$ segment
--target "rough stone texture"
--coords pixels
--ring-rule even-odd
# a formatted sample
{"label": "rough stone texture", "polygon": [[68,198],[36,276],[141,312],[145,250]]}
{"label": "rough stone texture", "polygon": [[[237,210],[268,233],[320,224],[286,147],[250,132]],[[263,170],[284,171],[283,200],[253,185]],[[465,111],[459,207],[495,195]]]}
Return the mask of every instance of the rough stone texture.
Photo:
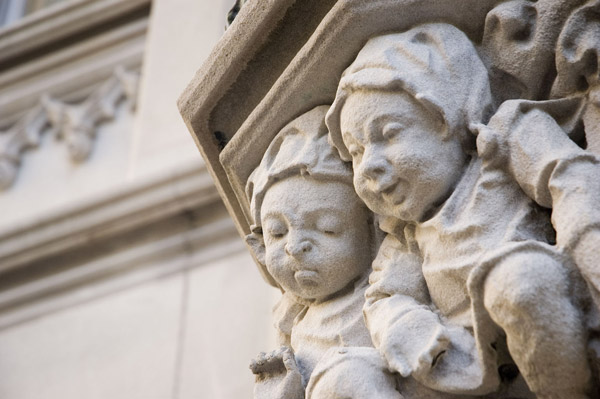
{"label": "rough stone texture", "polygon": [[[568,399],[599,397],[598,350],[600,283],[597,260],[600,254],[600,189],[598,63],[600,1],[389,1],[339,0],[324,17],[294,18],[287,2],[248,3],[212,58],[196,77],[180,100],[181,110],[206,159],[265,279],[284,293],[273,313],[282,348],[252,360],[256,398],[434,398],[459,397]],[[260,30],[274,48],[286,41],[274,34],[276,12],[280,20],[314,30],[291,59],[288,52],[272,61],[288,65],[271,73],[271,79],[248,89],[251,96],[265,95],[259,103],[251,102],[236,117],[244,120],[215,135],[215,116],[235,103],[225,96],[213,102],[220,84],[233,88],[242,79],[257,75],[254,62],[265,54],[255,50],[251,36]],[[243,72],[229,70],[230,60],[246,66]]]}

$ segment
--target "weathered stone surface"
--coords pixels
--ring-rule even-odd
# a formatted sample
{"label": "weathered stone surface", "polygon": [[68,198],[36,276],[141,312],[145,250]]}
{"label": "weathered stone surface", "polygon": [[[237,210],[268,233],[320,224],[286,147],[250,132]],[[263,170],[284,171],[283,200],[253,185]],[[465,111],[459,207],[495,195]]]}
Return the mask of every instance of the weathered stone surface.
{"label": "weathered stone surface", "polygon": [[[495,398],[598,398],[600,271],[600,171],[597,92],[600,1],[385,1],[339,0],[323,17],[317,12],[309,25],[304,18],[294,19],[285,1],[260,6],[250,1],[232,26],[239,41],[223,40],[210,65],[200,72],[179,105],[215,176],[265,279],[284,293],[273,314],[282,348],[254,359],[251,368],[257,378],[255,398],[374,398],[437,398],[473,396]],[[291,59],[287,53],[273,60],[288,66],[248,93],[267,93],[238,115],[244,122],[230,125],[221,140],[211,141],[211,118],[234,103],[223,97],[217,106],[212,100],[219,82],[225,86],[257,73],[252,62],[261,55],[242,33],[264,31],[274,47],[285,42],[275,36],[274,12],[288,23],[316,27]],[[224,71],[234,61],[247,66],[243,73]],[[209,89],[200,104],[191,98],[202,87]],[[267,26],[260,26],[259,7],[267,7]]]}

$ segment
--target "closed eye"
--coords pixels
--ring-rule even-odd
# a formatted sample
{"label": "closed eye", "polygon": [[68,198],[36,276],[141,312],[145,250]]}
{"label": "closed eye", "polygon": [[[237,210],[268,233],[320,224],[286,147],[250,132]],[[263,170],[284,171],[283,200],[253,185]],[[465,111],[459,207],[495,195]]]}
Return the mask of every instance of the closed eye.
{"label": "closed eye", "polygon": [[339,234],[343,229],[342,223],[339,218],[333,215],[327,214],[329,215],[324,215],[319,218],[316,222],[316,228],[321,232],[326,235],[331,236],[335,236]]}
{"label": "closed eye", "polygon": [[359,156],[363,153],[363,149],[359,142],[349,133],[343,133],[342,137],[347,149],[349,154],[354,158]]}
{"label": "closed eye", "polygon": [[276,239],[280,239],[284,237],[288,232],[288,228],[286,224],[281,220],[273,218],[268,218],[265,222],[264,229],[269,237]]}
{"label": "closed eye", "polygon": [[382,132],[382,136],[386,139],[388,140],[393,138],[399,134],[400,133],[401,133],[404,128],[404,127],[401,123],[393,122],[394,123],[389,123],[385,125]]}

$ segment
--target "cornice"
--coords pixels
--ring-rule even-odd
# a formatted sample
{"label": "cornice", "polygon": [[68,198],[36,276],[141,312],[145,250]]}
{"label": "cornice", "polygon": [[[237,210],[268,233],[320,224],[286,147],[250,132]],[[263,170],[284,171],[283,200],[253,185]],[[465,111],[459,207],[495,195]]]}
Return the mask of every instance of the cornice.
{"label": "cornice", "polygon": [[[105,68],[114,68],[116,64],[123,64],[129,68],[141,65],[143,56],[145,36],[148,26],[148,19],[144,18],[124,25],[45,55],[30,62],[22,63],[16,68],[0,71],[0,90],[8,90],[16,84],[22,84],[33,78],[39,78],[50,71],[55,71],[63,68],[68,69],[70,80],[62,80],[53,78],[63,91],[73,92],[79,86],[88,86],[107,75]],[[4,98],[2,102],[3,108],[0,112],[0,119],[4,120],[11,114],[17,113],[23,108],[18,105],[23,102],[18,98],[11,98],[12,102],[17,101],[17,105],[12,105]]]}
{"label": "cornice", "polygon": [[114,20],[149,6],[152,0],[72,0],[59,3],[30,15],[9,26],[0,30],[0,65],[14,59],[38,50],[43,47],[60,41]]}
{"label": "cornice", "polygon": [[203,165],[195,164],[143,182],[132,183],[117,191],[109,192],[101,197],[75,207],[71,206],[44,217],[22,222],[18,225],[0,227],[0,273],[20,268],[46,257],[73,250],[77,248],[153,222],[189,209],[196,208],[218,200],[218,194],[210,177]]}
{"label": "cornice", "polygon": [[218,260],[246,250],[245,246],[239,239],[231,219],[223,217],[197,227],[160,239],[133,246],[117,253],[41,279],[29,281],[24,284],[0,292],[0,330],[77,305],[114,292],[130,288],[148,281],[165,278]]}

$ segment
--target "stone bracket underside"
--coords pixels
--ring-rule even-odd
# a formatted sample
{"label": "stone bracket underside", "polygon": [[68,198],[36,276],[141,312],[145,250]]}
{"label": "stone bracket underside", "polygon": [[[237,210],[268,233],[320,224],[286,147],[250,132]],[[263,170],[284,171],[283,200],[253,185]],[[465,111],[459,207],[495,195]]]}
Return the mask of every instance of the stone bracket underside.
{"label": "stone bracket underside", "polygon": [[94,140],[97,130],[102,123],[113,120],[118,107],[123,100],[128,100],[132,112],[135,108],[139,77],[139,73],[126,70],[122,67],[117,67],[112,75],[83,101],[76,104],[67,104],[46,94],[41,96],[38,104],[27,112],[15,123],[7,129],[0,132],[0,191],[9,188],[15,180],[25,151],[39,146],[41,135],[50,127],[55,137],[66,144],[71,161],[78,163],[86,160],[92,152]]}

